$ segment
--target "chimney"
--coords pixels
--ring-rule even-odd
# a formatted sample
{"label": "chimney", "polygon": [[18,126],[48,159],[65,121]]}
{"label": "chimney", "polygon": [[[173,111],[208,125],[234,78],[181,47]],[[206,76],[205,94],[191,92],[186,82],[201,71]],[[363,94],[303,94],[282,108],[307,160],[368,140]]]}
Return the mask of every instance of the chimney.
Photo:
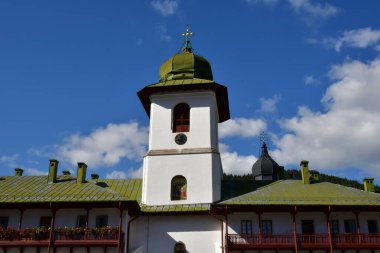
{"label": "chimney", "polygon": [[319,180],[319,172],[315,170],[310,170],[310,175],[313,182],[318,182]]}
{"label": "chimney", "polygon": [[99,179],[99,175],[95,173],[91,174],[91,179],[96,181],[97,180]]}
{"label": "chimney", "polygon": [[364,190],[367,192],[375,192],[374,182],[374,178],[366,178],[363,180],[364,186]]}
{"label": "chimney", "polygon": [[22,176],[22,175],[24,171],[23,169],[19,168],[15,168],[15,176]]}
{"label": "chimney", "polygon": [[85,183],[86,179],[86,175],[87,165],[83,162],[78,162],[77,175],[77,183],[80,184]]}
{"label": "chimney", "polygon": [[66,175],[71,175],[71,172],[67,170],[65,170],[61,172],[63,173],[61,174]]}
{"label": "chimney", "polygon": [[58,165],[59,161],[54,159],[50,159],[49,161],[50,163],[49,168],[48,179],[48,183],[53,183],[57,181],[57,175]]}
{"label": "chimney", "polygon": [[302,160],[300,164],[301,168],[301,172],[302,180],[303,184],[310,184],[310,175],[308,167],[308,164],[309,162],[305,160]]}

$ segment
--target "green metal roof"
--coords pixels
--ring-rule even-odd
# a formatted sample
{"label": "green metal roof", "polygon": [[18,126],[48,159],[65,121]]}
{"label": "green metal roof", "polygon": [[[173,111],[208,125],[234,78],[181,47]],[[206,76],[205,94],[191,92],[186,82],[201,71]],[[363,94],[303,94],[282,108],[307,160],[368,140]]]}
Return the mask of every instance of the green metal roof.
{"label": "green metal roof", "polygon": [[171,86],[180,85],[197,84],[214,83],[212,80],[201,79],[197,78],[193,78],[189,79],[181,79],[165,81],[160,82],[149,85],[146,87],[154,87]]}
{"label": "green metal roof", "polygon": [[380,206],[380,194],[365,191],[332,183],[324,182],[309,184],[304,184],[299,180],[283,180],[281,181],[277,181],[246,194],[223,201],[218,204],[225,205],[304,205],[319,205],[342,206],[347,205],[370,206]]}
{"label": "green metal roof", "polygon": [[75,178],[66,175],[57,177],[57,182],[53,183],[48,183],[47,176],[9,176],[0,178],[0,203],[30,203],[53,202],[91,202],[114,201],[136,201],[140,202],[141,198],[141,193],[142,179],[109,179],[93,181],[88,181],[78,185]]}
{"label": "green metal roof", "polygon": [[175,212],[193,212],[206,211],[210,210],[210,204],[179,204],[177,205],[151,205],[149,206],[145,205],[141,205],[141,211],[145,213],[154,213]]}

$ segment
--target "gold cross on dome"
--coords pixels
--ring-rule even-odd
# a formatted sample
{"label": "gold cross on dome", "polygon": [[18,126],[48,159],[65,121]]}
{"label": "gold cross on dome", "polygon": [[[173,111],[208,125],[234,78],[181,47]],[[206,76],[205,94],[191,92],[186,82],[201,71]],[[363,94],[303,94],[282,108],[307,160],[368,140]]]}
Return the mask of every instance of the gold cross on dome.
{"label": "gold cross on dome", "polygon": [[190,30],[188,25],[187,24],[186,29],[185,33],[184,33],[181,35],[185,37],[185,42],[186,44],[189,40],[189,37],[193,35],[193,34]]}
{"label": "gold cross on dome", "polygon": [[185,37],[185,45],[183,49],[183,52],[191,52],[192,50],[189,44],[190,44],[189,37],[193,35],[193,34],[190,30],[188,25],[187,24],[186,29],[185,33],[184,33],[181,35]]}

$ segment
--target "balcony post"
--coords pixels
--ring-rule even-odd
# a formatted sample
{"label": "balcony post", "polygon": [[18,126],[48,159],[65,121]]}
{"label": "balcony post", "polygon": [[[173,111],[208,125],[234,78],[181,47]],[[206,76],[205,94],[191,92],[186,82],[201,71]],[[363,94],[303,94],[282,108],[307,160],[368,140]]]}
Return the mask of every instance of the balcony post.
{"label": "balcony post", "polygon": [[296,222],[296,216],[297,208],[298,207],[294,206],[294,210],[292,211],[293,225],[293,232],[294,248],[294,252],[297,253],[298,253],[297,235]]}
{"label": "balcony post", "polygon": [[19,209],[20,213],[18,228],[18,231],[21,231],[23,218],[24,210],[23,208]]}
{"label": "balcony post", "polygon": [[258,217],[259,229],[259,243],[263,242],[262,241],[262,223],[261,218],[262,212],[260,211],[257,212]]}
{"label": "balcony post", "polygon": [[120,253],[121,252],[121,248],[122,242],[121,244],[122,236],[122,226],[123,218],[122,220],[123,212],[122,205],[120,201],[119,203],[119,223],[118,240],[117,253]]}
{"label": "balcony post", "polygon": [[356,220],[356,228],[358,240],[358,243],[361,244],[361,238],[360,231],[359,216],[359,212],[357,211],[355,212],[354,212]]}
{"label": "balcony post", "polygon": [[228,210],[226,205],[225,208],[225,220],[226,218],[225,227],[226,238],[225,243],[225,250],[226,248],[225,252],[228,253],[229,251],[229,242],[228,238],[229,240],[228,235]]}
{"label": "balcony post", "polygon": [[86,208],[86,216],[85,231],[84,238],[86,241],[89,237],[89,214],[90,208]]}
{"label": "balcony post", "polygon": [[329,206],[327,211],[326,213],[327,225],[328,237],[329,243],[330,253],[333,253],[333,244],[331,232],[330,218],[331,210],[331,206]]}
{"label": "balcony post", "polygon": [[54,227],[55,221],[56,209],[54,208],[52,203],[50,203],[50,204],[52,215],[51,223],[50,227],[49,242],[48,249],[48,253],[52,252],[51,251],[51,248],[54,247]]}

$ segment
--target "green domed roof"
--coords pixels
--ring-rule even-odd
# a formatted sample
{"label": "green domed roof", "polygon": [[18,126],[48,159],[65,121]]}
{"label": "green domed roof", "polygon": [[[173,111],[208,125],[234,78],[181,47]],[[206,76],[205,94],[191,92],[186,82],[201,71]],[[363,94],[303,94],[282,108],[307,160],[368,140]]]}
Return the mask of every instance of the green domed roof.
{"label": "green domed roof", "polygon": [[196,78],[209,80],[213,80],[212,70],[209,62],[204,58],[200,56],[193,53],[190,48],[184,48],[183,52],[176,54],[163,63],[160,68],[160,82],[165,81],[184,79],[191,79]]}

